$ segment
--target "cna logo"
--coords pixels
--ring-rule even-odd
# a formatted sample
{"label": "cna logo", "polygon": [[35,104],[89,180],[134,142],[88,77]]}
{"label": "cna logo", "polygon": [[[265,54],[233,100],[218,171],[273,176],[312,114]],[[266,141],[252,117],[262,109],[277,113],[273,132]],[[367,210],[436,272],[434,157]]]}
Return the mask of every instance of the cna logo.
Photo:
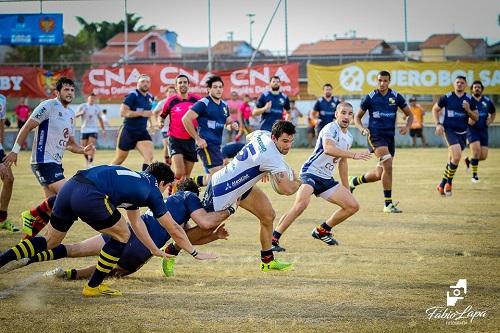
{"label": "cna logo", "polygon": [[464,325],[468,323],[472,323],[476,318],[485,318],[488,312],[484,310],[477,310],[472,307],[472,305],[468,305],[464,308],[460,310],[455,307],[458,303],[462,304],[468,292],[467,279],[459,279],[456,284],[448,286],[450,290],[446,291],[446,306],[434,306],[426,309],[426,314],[429,320],[445,320],[447,325]]}
{"label": "cna logo", "polygon": [[447,291],[447,306],[455,306],[458,300],[463,300],[465,295],[467,294],[467,280],[465,279],[459,279],[456,285],[449,286],[451,290],[452,288],[451,297],[450,295],[450,291]]}
{"label": "cna logo", "polygon": [[340,79],[340,84],[345,90],[352,91],[361,91],[363,84],[365,81],[365,76],[363,71],[360,67],[356,66],[350,66],[343,69],[340,74],[339,81]]}

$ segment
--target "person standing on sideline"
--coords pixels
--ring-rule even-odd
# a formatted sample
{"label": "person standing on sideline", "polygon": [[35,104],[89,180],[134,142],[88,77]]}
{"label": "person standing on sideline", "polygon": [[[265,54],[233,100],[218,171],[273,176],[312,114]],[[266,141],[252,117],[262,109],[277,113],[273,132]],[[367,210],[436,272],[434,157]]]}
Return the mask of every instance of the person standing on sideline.
{"label": "person standing on sideline", "polygon": [[314,119],[316,119],[316,127],[315,132],[319,135],[322,128],[335,119],[336,108],[340,101],[337,97],[333,96],[333,86],[329,83],[323,84],[323,96],[318,99],[314,105],[311,114]]}
{"label": "person standing on sideline", "polygon": [[139,76],[137,83],[137,88],[127,95],[120,107],[121,115],[124,119],[123,125],[120,129],[118,135],[115,157],[111,164],[114,165],[120,165],[124,162],[128,155],[130,150],[137,149],[144,159],[142,170],[146,169],[148,165],[152,163],[153,159],[153,151],[154,149],[152,139],[148,131],[148,120],[153,116],[152,109],[153,97],[149,92],[151,85],[151,78],[147,75],[143,74]]}
{"label": "person standing on sideline", "polygon": [[289,113],[290,109],[290,105],[289,98],[285,94],[280,91],[280,86],[281,82],[279,76],[272,76],[269,84],[271,89],[261,94],[257,101],[256,106],[252,113],[255,116],[262,115],[260,130],[265,130],[270,132],[274,123],[278,120],[283,120],[283,112]]}
{"label": "person standing on sideline", "polygon": [[475,122],[469,119],[469,125],[467,131],[467,138],[471,152],[472,158],[466,157],[465,162],[468,170],[472,165],[472,176],[471,181],[475,183],[479,182],[478,169],[479,161],[485,161],[488,155],[488,146],[489,142],[488,131],[488,126],[495,121],[496,111],[494,104],[491,99],[483,95],[484,87],[481,81],[474,81],[471,87],[472,96],[475,100],[479,114],[479,120]]}
{"label": "person standing on sideline", "polygon": [[290,110],[288,115],[288,119],[293,125],[297,127],[299,124],[299,118],[302,118],[303,116],[296,106],[295,100],[291,100],[290,103]]}
{"label": "person standing on sideline", "polygon": [[[426,148],[426,141],[423,132],[425,111],[421,105],[417,104],[415,96],[409,99],[410,105],[409,104],[410,110],[413,115],[413,122],[410,128],[409,134],[412,140],[413,147],[416,147],[416,138],[419,137],[421,138],[422,146]],[[406,121],[406,116],[402,118]]]}
{"label": "person standing on sideline", "polygon": [[[360,108],[355,117],[355,121],[356,127],[360,130],[363,135],[368,135],[368,140],[370,151],[374,153],[379,160],[376,168],[364,174],[357,177],[350,177],[349,181],[351,190],[360,185],[366,183],[375,182],[381,180],[383,189],[384,199],[384,205],[383,212],[388,213],[400,213],[402,212],[392,200],[392,187],[393,181],[392,172],[393,160],[395,153],[395,140],[396,118],[399,107],[407,117],[406,126],[400,128],[399,133],[402,135],[406,135],[413,121],[413,116],[403,96],[397,92],[389,88],[391,77],[389,71],[380,71],[377,77],[378,83],[378,88],[365,96],[361,103]],[[367,111],[369,112],[369,121],[368,128],[365,128],[362,123],[362,118]]]}
{"label": "person standing on sideline", "polygon": [[247,134],[253,131],[252,127],[250,125],[250,119],[252,115],[252,108],[250,104],[251,98],[250,100],[250,95],[246,94],[243,99],[243,101],[240,106],[240,113],[242,116],[243,126],[243,131]]}
{"label": "person standing on sideline", "polygon": [[231,94],[231,99],[226,102],[231,117],[233,122],[237,122],[239,126],[238,130],[227,130],[227,138],[226,142],[239,141],[242,135],[244,130],[242,113],[240,110],[243,103],[240,99],[237,92],[233,91]]}
{"label": "person standing on sideline", "polygon": [[3,161],[5,157],[5,154],[3,146],[4,140],[4,126],[7,110],[6,106],[7,104],[6,97],[0,93],[0,178],[3,183],[0,196],[0,229],[7,230],[13,232],[18,232],[19,230],[15,224],[10,220],[8,218],[8,208],[12,193],[14,178],[11,167],[6,165]]}
{"label": "person standing on sideline", "polygon": [[73,101],[75,94],[75,86],[72,80],[62,76],[56,83],[56,98],[43,101],[37,106],[18,134],[11,151],[4,160],[5,165],[9,167],[16,163],[21,148],[20,143],[25,141],[30,132],[35,129],[31,160],[31,168],[35,176],[42,187],[46,199],[37,207],[22,212],[21,216],[23,223],[22,229],[26,237],[31,237],[37,234],[49,221],[56,195],[66,181],[62,164],[62,160],[66,150],[79,154],[91,154],[96,150],[92,144],[83,147],[77,143],[74,136],[75,113],[68,105]]}
{"label": "person standing on sideline", "polygon": [[[28,119],[30,114],[30,109],[28,103],[28,98],[24,97],[19,100],[21,101],[15,108],[15,112],[17,120],[17,128],[20,130],[24,125]],[[25,140],[21,145],[21,150],[27,149],[27,145]]]}
{"label": "person standing on sideline", "polygon": [[[479,114],[477,110],[476,100],[470,95],[465,92],[467,85],[465,76],[457,76],[454,82],[454,91],[448,93],[442,96],[432,109],[434,119],[436,126],[436,135],[444,137],[448,147],[448,160],[442,180],[437,186],[437,190],[441,196],[452,196],[452,182],[466,144],[469,119],[475,121],[479,121]],[[441,124],[440,115],[442,108],[444,108],[443,122]]]}
{"label": "person standing on sideline", "polygon": [[[98,136],[98,122],[101,128],[103,137],[106,135],[106,131],[102,117],[102,113],[101,109],[95,102],[95,94],[91,93],[87,99],[87,103],[80,105],[76,114],[76,117],[82,117],[81,134],[81,145],[84,146],[90,144],[95,146]],[[94,160],[95,153],[87,155],[87,154],[84,155],[86,163],[86,168],[91,167]]]}

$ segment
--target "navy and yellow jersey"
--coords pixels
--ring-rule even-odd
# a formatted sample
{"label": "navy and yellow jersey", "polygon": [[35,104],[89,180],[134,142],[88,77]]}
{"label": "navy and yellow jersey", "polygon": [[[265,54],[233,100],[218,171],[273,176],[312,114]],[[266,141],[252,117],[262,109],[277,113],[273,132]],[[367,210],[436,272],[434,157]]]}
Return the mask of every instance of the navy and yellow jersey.
{"label": "navy and yellow jersey", "polygon": [[260,95],[256,104],[256,108],[263,108],[270,100],[272,103],[270,110],[267,112],[262,113],[262,117],[260,130],[271,131],[273,125],[275,121],[283,119],[283,114],[284,110],[289,111],[290,109],[290,104],[289,99],[284,93],[280,92],[278,94],[274,94],[270,91],[266,91]]}
{"label": "navy and yellow jersey", "polygon": [[198,130],[200,137],[204,139],[209,144],[220,145],[222,140],[223,132],[229,113],[227,105],[224,101],[220,100],[219,104],[214,102],[211,96],[208,96],[201,99],[190,108],[198,115],[197,122],[198,120]]}
{"label": "navy and yellow jersey", "polygon": [[469,104],[471,110],[477,110],[476,101],[468,94],[463,94],[460,98],[454,92],[450,92],[441,97],[437,103],[440,108],[444,108],[444,113],[443,128],[451,130],[458,132],[464,132],[467,130],[469,117],[462,104],[466,100]]}
{"label": "navy and yellow jersey", "polygon": [[[181,226],[188,222],[192,213],[197,210],[203,208],[200,199],[194,193],[185,191],[179,191],[163,200],[164,201],[168,211],[176,223]],[[149,234],[155,244],[159,247],[163,247],[170,238],[169,234],[154,216],[149,209],[146,213],[141,216],[146,225]]]}
{"label": "navy and yellow jersey", "polygon": [[402,95],[392,89],[388,89],[388,92],[383,96],[378,90],[374,90],[363,98],[360,106],[363,111],[369,111],[369,124],[368,126],[370,133],[380,135],[395,135],[395,126],[398,107],[402,109],[406,107],[407,105],[406,101]]}
{"label": "navy and yellow jersey", "polygon": [[[153,96],[148,93],[145,95],[141,94],[136,88],[128,94],[124,99],[123,103],[129,107],[131,111],[148,111],[152,110]],[[136,118],[124,118],[124,126],[130,129],[143,130],[147,130],[148,117],[138,117]]]}
{"label": "navy and yellow jersey", "polygon": [[485,96],[481,96],[480,100],[474,99],[475,100],[477,109],[479,113],[479,120],[472,126],[468,126],[478,129],[482,129],[487,128],[487,126],[486,122],[489,115],[489,114],[493,114],[497,111],[491,99]]}
{"label": "navy and yellow jersey", "polygon": [[323,96],[317,100],[313,106],[313,110],[319,113],[319,117],[320,123],[322,127],[331,122],[335,119],[335,114],[336,108],[340,101],[337,97],[333,96],[328,100]]}
{"label": "navy and yellow jersey", "polygon": [[153,213],[153,217],[161,217],[167,212],[167,208],[165,204],[161,193],[157,185],[156,179],[151,174],[135,172],[121,166],[97,166],[88,169],[78,171],[78,174],[83,176],[94,184],[97,189],[108,196],[109,200],[115,207],[119,206],[128,209],[136,209],[139,207],[148,207]]}

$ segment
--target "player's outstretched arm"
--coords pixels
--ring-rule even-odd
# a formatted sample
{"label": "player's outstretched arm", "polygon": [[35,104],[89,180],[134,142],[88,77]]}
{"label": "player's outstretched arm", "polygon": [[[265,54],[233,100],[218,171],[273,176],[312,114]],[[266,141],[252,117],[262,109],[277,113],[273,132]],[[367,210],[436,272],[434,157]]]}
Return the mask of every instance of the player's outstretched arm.
{"label": "player's outstretched arm", "polygon": [[212,212],[208,213],[203,207],[191,213],[191,218],[200,228],[205,230],[214,229],[218,227],[221,223],[223,221],[228,218],[231,214],[235,212],[235,208],[233,206],[232,209],[228,209],[220,211]]}
{"label": "player's outstretched arm", "polygon": [[349,158],[357,160],[368,160],[371,158],[371,154],[368,152],[354,152],[342,149],[336,146],[334,141],[330,139],[324,138],[323,141],[324,150],[325,154],[329,155],[336,158]]}
{"label": "player's outstretched arm", "polygon": [[217,257],[215,254],[209,253],[198,252],[193,246],[189,240],[183,228],[178,225],[172,218],[169,212],[158,218],[161,225],[165,228],[172,238],[177,245],[192,255],[194,258],[199,260],[214,259]]}
{"label": "player's outstretched arm", "polygon": [[[143,221],[140,215],[139,209],[134,210],[127,210],[127,216],[130,223],[134,232],[137,237],[150,251],[152,255],[160,257],[168,258],[170,255],[159,249],[156,245],[151,238]],[[166,214],[170,215],[169,213]]]}

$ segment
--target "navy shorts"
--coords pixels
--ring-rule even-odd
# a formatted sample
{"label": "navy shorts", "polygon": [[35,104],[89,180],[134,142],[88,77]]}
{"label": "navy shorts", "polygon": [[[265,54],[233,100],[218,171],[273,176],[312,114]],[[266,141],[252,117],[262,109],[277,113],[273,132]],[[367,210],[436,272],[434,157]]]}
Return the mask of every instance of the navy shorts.
{"label": "navy shorts", "polygon": [[50,222],[55,229],[62,232],[67,232],[75,221],[79,218],[97,231],[110,227],[117,223],[121,217],[121,215],[114,205],[109,200],[108,196],[97,189],[95,185],[93,184],[83,176],[78,173],[65,183],[58,194],[55,201]]}
{"label": "navy shorts", "polygon": [[409,132],[410,137],[423,137],[423,128],[417,128],[413,129],[410,129]]}
{"label": "navy shorts", "polygon": [[389,152],[394,158],[395,154],[395,146],[394,135],[388,135],[372,134],[370,133],[367,138],[368,142],[369,150],[373,154],[376,148],[385,146],[388,147]]}
{"label": "navy shorts", "polygon": [[466,132],[461,133],[463,132],[458,133],[453,130],[449,129],[445,129],[445,139],[449,147],[456,144],[460,144],[461,150],[464,150],[466,146],[466,142],[467,136]]}
{"label": "navy shorts", "polygon": [[169,133],[165,131],[161,131],[162,139],[167,139],[169,138],[168,134]]}
{"label": "navy shorts", "polygon": [[332,178],[328,179],[322,178],[310,173],[304,173],[299,176],[303,184],[307,184],[313,187],[314,191],[313,194],[321,197],[326,199],[336,190],[339,183]]}
{"label": "navy shorts", "polygon": [[96,139],[96,141],[98,137],[98,133],[82,133],[81,135],[81,139],[83,140],[87,140],[91,137]]}
{"label": "navy shorts", "polygon": [[118,136],[118,147],[120,150],[127,151],[135,149],[137,142],[144,141],[153,141],[149,133],[146,129],[142,130],[133,129],[129,129],[123,126],[120,129]]}
{"label": "navy shorts", "polygon": [[42,163],[38,164],[31,164],[32,171],[36,177],[41,186],[47,186],[51,184],[61,180],[65,178],[64,175],[64,170],[61,164],[53,163]]}
{"label": "navy shorts", "polygon": [[233,143],[229,143],[223,146],[221,150],[224,159],[225,158],[234,158],[245,145],[244,143],[235,142]]}
{"label": "navy shorts", "polygon": [[179,154],[183,155],[184,159],[191,162],[197,162],[198,160],[196,152],[196,147],[194,139],[181,139],[173,137],[169,137],[169,146],[170,156],[173,156]]}
{"label": "navy shorts", "polygon": [[487,127],[482,129],[478,129],[473,127],[468,127],[467,134],[467,139],[469,143],[469,144],[474,142],[479,141],[481,146],[486,147],[488,147],[489,142],[488,129]]}
{"label": "navy shorts", "polygon": [[223,164],[223,156],[220,147],[220,145],[214,145],[208,144],[206,148],[201,149],[197,148],[197,152],[199,156],[203,163],[203,165],[206,169],[210,169],[218,166],[222,166]]}
{"label": "navy shorts", "polygon": [[[126,270],[130,274],[135,272],[141,268],[152,256],[150,251],[137,237],[131,230],[131,236],[126,244],[124,249],[117,264],[120,267]],[[105,242],[108,242],[111,238],[111,236],[104,234],[101,235]]]}

